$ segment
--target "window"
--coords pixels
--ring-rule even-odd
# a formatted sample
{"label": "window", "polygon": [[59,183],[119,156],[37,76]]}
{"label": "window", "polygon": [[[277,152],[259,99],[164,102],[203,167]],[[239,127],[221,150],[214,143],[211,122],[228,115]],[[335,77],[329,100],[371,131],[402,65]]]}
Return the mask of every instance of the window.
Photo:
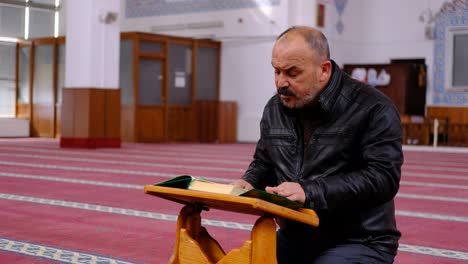
{"label": "window", "polygon": [[0,117],[15,117],[15,95],[16,97],[15,88],[15,66],[16,46],[10,43],[4,43],[0,42],[0,102]]}
{"label": "window", "polygon": [[[16,43],[21,39],[25,39],[43,37],[57,37],[59,32],[59,22],[60,0],[0,0],[0,117],[14,117],[16,113],[16,107],[15,103],[17,98],[19,103],[29,103],[29,82],[29,60],[30,48],[26,47],[20,48],[19,55],[19,88],[16,94]],[[47,70],[47,67],[41,67],[41,70]],[[39,78],[37,74],[33,77]]]}
{"label": "window", "polygon": [[447,27],[446,41],[445,60],[446,69],[444,78],[445,80],[445,90],[452,92],[468,92],[468,75],[466,74],[468,71],[468,27]]}

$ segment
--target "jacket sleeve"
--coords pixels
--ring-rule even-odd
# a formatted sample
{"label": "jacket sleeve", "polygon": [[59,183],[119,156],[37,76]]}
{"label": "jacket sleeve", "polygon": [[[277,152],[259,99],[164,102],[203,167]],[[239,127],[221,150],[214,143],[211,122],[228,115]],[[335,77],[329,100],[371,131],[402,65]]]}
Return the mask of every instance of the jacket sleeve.
{"label": "jacket sleeve", "polygon": [[267,180],[269,176],[273,175],[273,169],[272,163],[267,150],[265,143],[265,130],[266,122],[263,116],[260,124],[261,137],[257,143],[253,159],[245,173],[242,177],[242,179],[248,182],[253,186],[258,189],[264,189],[268,184]]}
{"label": "jacket sleeve", "polygon": [[362,157],[362,166],[357,170],[353,171],[301,182],[306,194],[306,204],[312,208],[331,212],[336,209],[348,208],[348,209],[368,207],[372,207],[392,200],[398,191],[401,171],[401,166],[403,162],[403,155],[401,143],[402,137],[401,122],[397,111],[392,105],[381,105],[369,115],[369,122],[360,139],[360,149]]}

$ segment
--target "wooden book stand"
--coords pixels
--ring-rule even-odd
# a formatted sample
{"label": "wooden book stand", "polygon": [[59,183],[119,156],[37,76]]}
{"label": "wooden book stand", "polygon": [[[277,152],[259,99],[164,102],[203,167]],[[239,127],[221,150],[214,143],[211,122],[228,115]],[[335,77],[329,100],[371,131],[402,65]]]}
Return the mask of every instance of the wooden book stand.
{"label": "wooden book stand", "polygon": [[[148,185],[143,188],[146,193],[186,205],[180,211],[177,221],[176,238],[173,254],[169,261],[170,264],[262,264],[266,263],[271,264],[276,264],[276,226],[273,217],[277,216],[304,223],[314,226],[318,226],[319,220],[315,212],[310,209],[304,209],[294,210],[254,198],[243,197],[166,187]],[[241,248],[231,250],[227,255],[216,240],[210,236],[206,229],[201,224],[201,210],[210,208],[255,215],[260,215],[251,232],[251,239],[244,242]]]}

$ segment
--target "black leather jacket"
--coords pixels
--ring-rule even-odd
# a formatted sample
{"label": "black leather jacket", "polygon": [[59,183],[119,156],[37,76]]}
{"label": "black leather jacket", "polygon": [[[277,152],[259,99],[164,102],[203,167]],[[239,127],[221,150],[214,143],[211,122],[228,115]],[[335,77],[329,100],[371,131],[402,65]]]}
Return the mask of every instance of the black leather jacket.
{"label": "black leather jacket", "polygon": [[257,188],[268,186],[275,186],[283,182],[299,182],[306,194],[305,206],[316,210],[320,218],[320,225],[310,240],[315,240],[322,245],[332,246],[338,243],[354,242],[363,243],[392,254],[396,254],[400,232],[396,229],[394,198],[398,190],[403,156],[401,144],[402,138],[401,124],[399,114],[391,101],[377,89],[352,79],[333,62],[333,72],[329,83],[320,96],[320,104],[324,111],[323,122],[312,134],[305,153],[302,140],[303,134],[298,116],[301,110],[292,110],[283,106],[278,95],[273,96],[266,105],[261,122],[261,137],[257,144],[254,159],[242,178]]}

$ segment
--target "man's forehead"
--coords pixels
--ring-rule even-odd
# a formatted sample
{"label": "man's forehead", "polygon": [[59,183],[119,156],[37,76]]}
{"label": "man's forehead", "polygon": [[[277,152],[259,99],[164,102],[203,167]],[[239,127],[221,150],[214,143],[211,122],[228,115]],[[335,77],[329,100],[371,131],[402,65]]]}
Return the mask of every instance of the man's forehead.
{"label": "man's forehead", "polygon": [[277,57],[273,56],[272,58],[272,62],[271,62],[273,67],[283,69],[288,69],[296,67],[298,67],[304,64],[306,59],[302,56],[279,57]]}
{"label": "man's forehead", "polygon": [[272,55],[272,64],[274,67],[285,68],[289,68],[293,66],[298,66],[304,64],[308,60],[313,59],[313,55],[310,49],[306,50],[302,48],[296,47],[297,48],[292,47],[288,47],[282,48],[278,47],[273,50]]}

